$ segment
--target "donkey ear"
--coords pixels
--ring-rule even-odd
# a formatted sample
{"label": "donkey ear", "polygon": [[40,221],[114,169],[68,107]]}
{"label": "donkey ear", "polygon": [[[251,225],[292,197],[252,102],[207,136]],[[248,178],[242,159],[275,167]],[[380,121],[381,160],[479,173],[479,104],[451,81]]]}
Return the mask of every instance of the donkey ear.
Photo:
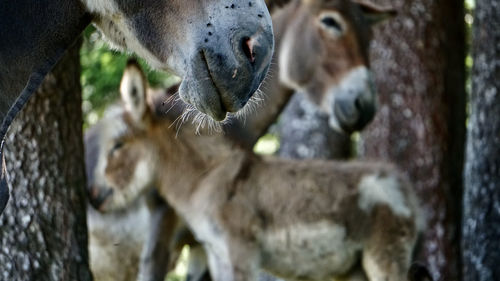
{"label": "donkey ear", "polygon": [[381,6],[366,0],[353,0],[354,4],[358,6],[361,10],[367,19],[371,26],[381,22],[396,16],[398,12],[394,8]]}
{"label": "donkey ear", "polygon": [[146,93],[147,85],[147,81],[143,72],[138,62],[134,59],[130,59],[128,62],[121,80],[120,89],[121,98],[124,104],[125,110],[129,113],[132,118],[134,122],[140,123],[142,120],[147,108]]}

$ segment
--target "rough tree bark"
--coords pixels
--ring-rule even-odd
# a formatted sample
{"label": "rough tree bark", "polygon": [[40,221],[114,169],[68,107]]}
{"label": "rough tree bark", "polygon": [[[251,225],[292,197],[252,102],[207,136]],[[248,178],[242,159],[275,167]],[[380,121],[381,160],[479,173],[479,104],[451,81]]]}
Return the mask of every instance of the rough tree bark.
{"label": "rough tree bark", "polygon": [[76,44],[64,57],[45,79],[42,85],[14,121],[7,135],[5,150],[5,158],[7,166],[7,177],[10,183],[12,195],[5,211],[0,218],[0,280],[14,280],[18,281],[39,280],[93,280],[88,266],[85,187],[85,175],[83,157],[81,97],[80,81],[79,44]]}
{"label": "rough tree bark", "polygon": [[410,178],[414,184],[427,217],[427,225],[417,258],[426,262],[436,280],[461,280],[460,238],[461,230],[462,173],[465,130],[465,60],[464,1],[446,0],[378,0],[380,4],[393,5],[398,11],[398,16],[389,23],[377,29],[371,55],[372,68],[375,72],[380,104],[379,110],[374,121],[362,135],[364,142],[362,150],[365,157],[387,160],[397,164]]}
{"label": "rough tree bark", "polygon": [[464,280],[475,280],[479,281],[494,280],[500,280],[500,136],[500,0],[477,0],[474,20],[472,52],[474,63],[472,74],[472,91],[470,103],[470,117],[468,126],[466,160],[464,179],[464,189],[463,248]]}
{"label": "rough tree bark", "polygon": [[286,158],[305,159],[315,158],[326,159],[348,159],[351,155],[351,142],[350,137],[336,132],[331,129],[328,124],[328,117],[320,112],[304,95],[299,94],[295,94],[285,109],[281,116],[281,120],[278,125],[278,133],[280,137],[280,142],[279,155]]}

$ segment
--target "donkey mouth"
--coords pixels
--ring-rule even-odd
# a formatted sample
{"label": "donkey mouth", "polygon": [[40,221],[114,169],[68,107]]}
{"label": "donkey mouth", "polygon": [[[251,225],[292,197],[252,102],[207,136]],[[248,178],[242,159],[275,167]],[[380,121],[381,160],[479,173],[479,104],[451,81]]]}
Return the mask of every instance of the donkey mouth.
{"label": "donkey mouth", "polygon": [[94,187],[92,187],[90,193],[89,200],[92,206],[96,209],[100,211],[104,211],[104,206],[107,204],[105,204],[111,196],[113,194],[113,190],[111,189],[101,189]]}
{"label": "donkey mouth", "polygon": [[204,50],[200,51],[201,60],[203,64],[204,70],[205,70],[210,81],[210,85],[212,89],[218,100],[220,110],[214,114],[209,114],[213,119],[217,121],[221,121],[225,119],[227,115],[228,109],[223,99],[223,96],[219,86],[218,88],[216,81],[208,63]]}
{"label": "donkey mouth", "polygon": [[254,66],[246,59],[243,64],[230,54],[226,55],[223,51],[204,48],[199,50],[197,54],[190,63],[191,68],[188,73],[184,78],[179,91],[181,98],[185,101],[196,107],[197,110],[207,115],[216,121],[222,121],[226,119],[229,113],[235,113],[243,109],[257,89],[264,76],[267,72],[267,68],[263,69]]}

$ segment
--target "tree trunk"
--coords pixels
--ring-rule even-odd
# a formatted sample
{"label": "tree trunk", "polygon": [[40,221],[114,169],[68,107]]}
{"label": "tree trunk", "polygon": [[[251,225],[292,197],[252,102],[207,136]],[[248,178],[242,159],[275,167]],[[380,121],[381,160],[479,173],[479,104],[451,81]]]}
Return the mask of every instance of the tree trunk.
{"label": "tree trunk", "polygon": [[7,135],[5,149],[5,158],[7,170],[7,177],[11,187],[12,196],[3,215],[0,219],[0,280],[93,280],[88,266],[85,185],[85,177],[83,157],[82,124],[79,49],[80,44],[75,44],[47,77],[41,86],[16,118]]}
{"label": "tree trunk", "polygon": [[468,136],[464,184],[464,205],[463,248],[464,280],[475,280],[479,281],[500,280],[500,144],[500,0],[477,0],[476,4],[473,35],[473,48],[472,52],[474,63],[472,74],[472,91],[470,103],[470,120],[468,126]]}
{"label": "tree trunk", "polygon": [[326,159],[348,159],[351,155],[351,144],[350,137],[333,131],[329,126],[328,121],[328,117],[320,112],[307,98],[300,94],[295,94],[285,109],[281,117],[278,128],[280,139],[279,155],[286,158],[305,159],[317,158]]}
{"label": "tree trunk", "polygon": [[387,160],[397,164],[410,178],[414,184],[427,218],[427,225],[422,240],[422,246],[416,257],[426,262],[436,280],[461,280],[460,230],[462,193],[462,174],[465,131],[465,68],[464,64],[465,50],[464,9],[464,1],[446,0],[416,0],[412,1],[396,0],[384,0],[384,4],[390,4],[398,10],[398,16],[386,24],[376,29],[371,56],[372,68],[375,73],[380,105],[375,120],[362,135],[364,143],[362,150],[365,157]]}

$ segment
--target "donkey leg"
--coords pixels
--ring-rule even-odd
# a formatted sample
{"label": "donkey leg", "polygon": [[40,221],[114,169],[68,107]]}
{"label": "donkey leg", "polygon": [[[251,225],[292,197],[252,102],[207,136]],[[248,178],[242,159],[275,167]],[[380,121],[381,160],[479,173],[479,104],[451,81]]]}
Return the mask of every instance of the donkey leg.
{"label": "donkey leg", "polygon": [[400,217],[393,214],[388,206],[377,206],[374,215],[374,220],[372,228],[372,232],[363,251],[362,264],[369,281],[399,281],[406,280],[407,273],[410,267],[412,253],[416,240],[416,228],[411,218]]}
{"label": "donkey leg", "polygon": [[149,236],[143,248],[143,251],[141,255],[138,280],[143,281],[163,281],[169,268],[171,258],[177,256],[172,251],[174,250],[172,246],[175,238],[176,228],[178,222],[178,218],[174,210],[165,202],[155,194],[148,195],[148,203],[151,213],[151,228],[148,230],[144,230],[149,232]]}
{"label": "donkey leg", "polygon": [[223,281],[233,281],[233,276],[231,267],[231,263],[229,257],[225,251],[218,251],[209,247],[205,247],[209,268],[210,273],[212,280]]}
{"label": "donkey leg", "polygon": [[222,281],[255,281],[258,273],[258,260],[255,249],[256,248],[250,247],[247,244],[234,241],[232,241],[225,245],[224,249],[219,248],[219,252],[212,249],[207,249],[210,272],[213,280]]}
{"label": "donkey leg", "polygon": [[236,238],[229,242],[229,250],[232,263],[233,266],[234,278],[235,281],[254,281],[258,280],[258,274],[260,270],[259,266],[259,256],[257,251],[257,247],[254,243],[244,240]]}
{"label": "donkey leg", "polygon": [[188,269],[186,281],[207,281],[211,280],[210,275],[208,270],[207,257],[204,250],[202,246],[198,244],[199,245],[191,245],[189,253],[188,265]]}
{"label": "donkey leg", "polygon": [[361,265],[357,265],[356,267],[347,274],[345,276],[338,278],[334,278],[333,281],[368,281],[368,280],[364,271]]}

